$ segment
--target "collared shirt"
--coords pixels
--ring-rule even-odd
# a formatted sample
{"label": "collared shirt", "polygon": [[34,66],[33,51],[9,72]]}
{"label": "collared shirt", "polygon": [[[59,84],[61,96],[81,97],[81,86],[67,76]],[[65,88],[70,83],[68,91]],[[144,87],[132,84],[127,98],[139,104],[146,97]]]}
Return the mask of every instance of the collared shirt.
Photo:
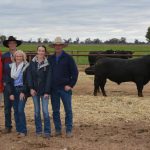
{"label": "collared shirt", "polygon": [[40,69],[40,68],[44,63],[44,61],[40,62],[36,62],[38,63],[38,69]]}
{"label": "collared shirt", "polygon": [[15,81],[14,79],[14,86],[23,86],[23,72],[21,70],[18,77]]}
{"label": "collared shirt", "polygon": [[56,58],[56,62],[58,62],[63,53],[63,51],[59,54],[61,55],[56,56],[56,55],[55,53]]}

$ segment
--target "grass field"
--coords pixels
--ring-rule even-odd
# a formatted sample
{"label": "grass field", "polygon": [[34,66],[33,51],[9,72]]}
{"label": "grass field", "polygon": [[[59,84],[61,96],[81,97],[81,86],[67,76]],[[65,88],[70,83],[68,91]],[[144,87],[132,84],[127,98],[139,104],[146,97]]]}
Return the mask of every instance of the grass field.
{"label": "grass field", "polygon": [[[68,52],[72,54],[88,54],[87,50],[88,51],[96,51],[101,50],[101,51],[113,49],[111,50],[127,50],[135,52],[134,54],[142,54],[140,55],[150,54],[150,45],[143,45],[127,44],[119,44],[121,45],[115,44],[105,44],[89,45],[77,45],[71,44],[71,45],[64,49]],[[20,49],[27,52],[28,51],[36,51],[36,48],[38,44],[23,44],[17,49]],[[81,56],[79,57],[74,57],[77,63],[80,64],[88,64],[88,60],[87,56]],[[6,48],[1,45],[0,44],[0,49],[4,52],[8,49]],[[46,45],[49,52],[52,53],[53,53],[53,49]]]}

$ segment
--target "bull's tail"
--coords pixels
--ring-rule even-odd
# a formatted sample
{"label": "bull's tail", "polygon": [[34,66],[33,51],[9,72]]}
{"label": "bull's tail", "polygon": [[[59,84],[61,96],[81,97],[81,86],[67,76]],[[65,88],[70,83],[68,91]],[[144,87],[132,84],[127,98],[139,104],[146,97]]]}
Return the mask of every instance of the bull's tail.
{"label": "bull's tail", "polygon": [[95,75],[95,66],[93,66],[95,65],[91,66],[85,69],[85,73],[88,75]]}

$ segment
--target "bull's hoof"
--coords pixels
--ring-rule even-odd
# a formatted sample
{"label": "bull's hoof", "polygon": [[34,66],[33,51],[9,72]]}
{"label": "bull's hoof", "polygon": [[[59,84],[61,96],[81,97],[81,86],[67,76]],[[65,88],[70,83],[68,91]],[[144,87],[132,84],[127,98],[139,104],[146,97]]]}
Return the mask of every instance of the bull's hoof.
{"label": "bull's hoof", "polygon": [[139,97],[145,97],[141,94],[139,95],[137,96]]}
{"label": "bull's hoof", "polygon": [[97,93],[93,93],[94,96],[97,96]]}
{"label": "bull's hoof", "polygon": [[138,97],[143,97],[143,93],[142,92],[138,92]]}
{"label": "bull's hoof", "polygon": [[104,92],[102,93],[104,97],[107,97],[106,93]]}

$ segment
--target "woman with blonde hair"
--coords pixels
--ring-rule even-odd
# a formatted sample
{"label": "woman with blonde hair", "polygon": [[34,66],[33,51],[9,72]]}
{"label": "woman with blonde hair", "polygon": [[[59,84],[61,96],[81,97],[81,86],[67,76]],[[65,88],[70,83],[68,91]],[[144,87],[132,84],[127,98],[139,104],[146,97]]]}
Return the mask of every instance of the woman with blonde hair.
{"label": "woman with blonde hair", "polygon": [[16,126],[16,130],[18,134],[19,138],[20,137],[26,136],[27,132],[26,123],[26,119],[24,110],[27,99],[28,95],[29,97],[29,92],[27,84],[27,79],[26,81],[27,75],[27,71],[29,64],[26,60],[26,55],[23,51],[19,50],[17,50],[14,54],[14,61],[11,65],[10,63],[10,69],[7,77],[7,81],[6,83],[8,87],[9,97],[12,102],[13,100],[14,114]]}

